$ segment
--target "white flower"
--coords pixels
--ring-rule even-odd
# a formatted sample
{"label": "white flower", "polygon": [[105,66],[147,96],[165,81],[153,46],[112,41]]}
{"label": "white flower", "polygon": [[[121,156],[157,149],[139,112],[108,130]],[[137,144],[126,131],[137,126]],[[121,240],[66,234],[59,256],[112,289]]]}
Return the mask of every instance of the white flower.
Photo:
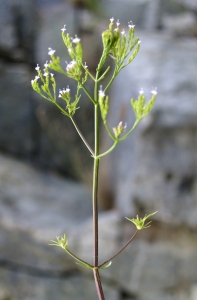
{"label": "white flower", "polygon": [[72,41],[74,43],[79,43],[80,42],[80,38],[76,37],[78,36],[76,34],[75,37]]}
{"label": "white flower", "polygon": [[128,21],[128,26],[130,29],[134,29],[135,26],[132,22],[131,20],[129,23]]}
{"label": "white flower", "polygon": [[104,97],[105,95],[105,93],[102,89],[102,85],[100,86],[99,95],[100,97]]}
{"label": "white flower", "polygon": [[68,48],[68,49],[69,54],[72,50],[71,48]]}
{"label": "white flower", "polygon": [[118,125],[120,128],[121,126],[121,129],[125,130],[127,127],[127,123],[125,123],[124,127],[122,124],[122,120]]}
{"label": "white flower", "polygon": [[140,95],[143,95],[144,93],[144,91],[142,87],[139,92]]}
{"label": "white flower", "polygon": [[34,80],[31,80],[31,82],[32,84],[40,78],[40,76],[35,76]]}
{"label": "white flower", "polygon": [[61,90],[59,90],[59,96],[57,97],[62,98],[62,95],[66,93],[69,93],[70,91],[69,84],[66,89],[64,88]]}
{"label": "white flower", "polygon": [[113,16],[111,19],[110,17],[110,21],[112,24],[114,20]]}
{"label": "white flower", "polygon": [[119,18],[116,23],[117,27],[120,25]]}
{"label": "white flower", "polygon": [[124,28],[121,33],[123,36],[127,36],[126,35]]}
{"label": "white flower", "polygon": [[49,64],[48,63],[48,59],[44,65],[45,68],[48,68]]}
{"label": "white flower", "polygon": [[127,127],[127,123],[126,122],[124,126],[123,127],[123,122],[122,121],[118,123],[120,124],[118,125],[121,129],[123,133],[124,129],[125,131]]}
{"label": "white flower", "polygon": [[66,25],[64,25],[64,26],[61,30],[62,32],[66,31]]}
{"label": "white flower", "polygon": [[52,49],[53,48],[48,48],[49,52],[47,53],[51,56],[52,55],[57,51]]}
{"label": "white flower", "polygon": [[69,85],[68,85],[65,91],[65,93],[69,93],[70,91]]}
{"label": "white flower", "polygon": [[36,70],[38,71],[40,68],[38,63],[35,69]]}
{"label": "white flower", "polygon": [[46,72],[42,75],[46,77],[50,74]]}
{"label": "white flower", "polygon": [[59,88],[59,93],[58,97],[61,98],[64,90],[65,89],[61,90]]}
{"label": "white flower", "polygon": [[74,60],[69,63],[69,64],[66,62],[67,65],[66,70],[69,71],[76,65],[76,60],[75,62]]}
{"label": "white flower", "polygon": [[89,67],[87,66],[86,63],[85,61],[84,67],[85,69]]}
{"label": "white flower", "polygon": [[155,90],[154,88],[151,92],[153,95],[157,95],[158,91],[157,93],[157,88],[155,86]]}
{"label": "white flower", "polygon": [[54,74],[52,73],[50,73],[50,74],[53,79]]}
{"label": "white flower", "polygon": [[139,40],[138,43],[139,44],[142,42]]}

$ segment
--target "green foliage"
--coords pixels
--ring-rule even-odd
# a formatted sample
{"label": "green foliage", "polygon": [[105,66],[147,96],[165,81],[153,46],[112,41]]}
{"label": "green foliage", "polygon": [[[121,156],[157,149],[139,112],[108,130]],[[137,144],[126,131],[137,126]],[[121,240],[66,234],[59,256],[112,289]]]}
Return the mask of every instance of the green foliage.
{"label": "green foliage", "polygon": [[157,93],[156,89],[152,91],[151,90],[152,96],[148,103],[146,104],[145,105],[146,99],[144,95],[142,90],[141,89],[140,94],[137,100],[131,99],[131,104],[135,114],[137,120],[139,121],[143,119],[152,109],[154,105],[156,99],[156,95]]}
{"label": "green foliage", "polygon": [[65,234],[61,237],[62,236],[58,236],[56,237],[57,241],[50,240],[52,241],[50,242],[54,242],[51,244],[49,245],[56,246],[63,248],[65,251],[68,245],[68,242]]}
{"label": "green foliage", "polygon": [[150,221],[147,223],[145,223],[147,219],[151,217],[157,213],[157,211],[151,214],[147,215],[146,214],[144,218],[139,218],[137,214],[137,217],[132,219],[126,218],[126,219],[135,224],[136,228],[139,230],[140,230],[150,227],[150,225],[152,221]]}
{"label": "green foliage", "polygon": [[110,261],[104,265],[99,268],[101,269],[105,269],[111,266],[112,262],[113,261]]}

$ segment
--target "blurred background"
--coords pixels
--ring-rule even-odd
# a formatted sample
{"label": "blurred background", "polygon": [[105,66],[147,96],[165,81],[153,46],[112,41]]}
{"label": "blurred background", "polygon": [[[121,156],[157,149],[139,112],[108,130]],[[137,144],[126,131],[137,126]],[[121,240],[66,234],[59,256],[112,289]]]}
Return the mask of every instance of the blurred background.
{"label": "blurred background", "polygon": [[[104,158],[101,162],[99,201],[100,207],[100,262],[114,254],[134,232],[134,227],[125,220],[125,216],[132,217],[158,211],[150,228],[141,232],[127,249],[113,261],[112,266],[101,273],[107,300],[197,300],[197,294],[197,23],[197,0],[0,0],[0,300],[98,299],[91,273],[77,268],[74,262],[60,249],[47,246],[56,235],[68,234],[70,250],[85,260],[92,261],[92,224],[91,191],[92,159],[74,129],[71,122],[52,105],[43,100],[32,90],[30,82],[36,75],[35,67],[38,62],[41,68],[48,58],[48,47],[55,49],[63,64],[69,58],[61,37],[61,29],[65,23],[72,37],[76,34],[81,38],[84,49],[84,58],[91,72],[96,68],[102,50],[101,33],[108,28],[110,16],[120,20],[121,28],[126,28],[131,19],[136,26],[136,35],[141,39],[141,49],[134,61],[118,75],[109,92],[110,102],[109,123],[112,128],[120,121],[127,122],[128,128],[133,124],[134,118],[129,100],[137,95],[142,86],[149,100],[151,89],[157,87],[158,93],[157,101],[151,114],[142,121],[130,138],[118,145],[114,152]],[[83,94],[75,118],[76,122],[90,144],[93,145],[93,121],[92,104]],[[73,91],[76,85],[69,79],[55,74],[59,89],[69,85]],[[101,151],[108,149],[112,143],[101,127]],[[93,83],[89,79],[85,85],[89,91],[93,91]],[[105,86],[111,74],[102,82]]]}

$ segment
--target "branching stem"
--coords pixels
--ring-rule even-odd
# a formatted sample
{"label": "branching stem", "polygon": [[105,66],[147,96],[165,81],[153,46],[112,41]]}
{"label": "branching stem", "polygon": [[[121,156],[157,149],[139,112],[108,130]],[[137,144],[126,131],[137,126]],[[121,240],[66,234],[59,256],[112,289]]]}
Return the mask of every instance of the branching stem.
{"label": "branching stem", "polygon": [[87,265],[91,268],[92,268],[94,267],[90,264],[81,259],[75,255],[69,250],[67,249],[69,248],[65,248],[65,251],[72,257],[76,260],[82,263]]}
{"label": "branching stem", "polygon": [[94,152],[88,143],[83,135],[79,129],[77,125],[72,117],[70,117],[71,120],[76,130],[84,143],[92,155],[93,157],[95,155]]}

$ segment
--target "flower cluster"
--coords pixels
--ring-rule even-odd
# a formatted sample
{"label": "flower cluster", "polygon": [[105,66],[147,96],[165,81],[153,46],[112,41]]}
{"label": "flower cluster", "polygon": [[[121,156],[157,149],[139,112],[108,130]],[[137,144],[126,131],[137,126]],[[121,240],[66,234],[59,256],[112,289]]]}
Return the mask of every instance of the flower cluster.
{"label": "flower cluster", "polygon": [[57,97],[62,98],[63,98],[64,94],[69,94],[70,93],[70,89],[68,85],[66,89],[64,88],[61,90],[59,90],[59,96]]}
{"label": "flower cluster", "polygon": [[136,228],[139,230],[140,230],[150,227],[150,225],[152,221],[150,221],[147,223],[145,223],[147,219],[151,217],[157,213],[157,211],[151,214],[147,215],[146,214],[144,218],[139,218],[137,214],[137,217],[132,219],[126,218],[126,219],[135,224]]}
{"label": "flower cluster", "polygon": [[156,98],[157,92],[157,88],[153,89],[152,90],[151,92],[152,96],[150,100],[149,100],[147,104],[145,104],[146,100],[145,96],[144,95],[144,91],[142,87],[139,92],[139,96],[137,100],[133,99],[131,99],[131,104],[135,114],[137,121],[139,121],[143,119],[152,109],[154,105]]}
{"label": "flower cluster", "polygon": [[[116,22],[116,28],[113,28],[114,24],[114,18],[110,19],[109,29],[103,32],[102,37],[103,44],[103,48],[104,48],[102,57],[100,61],[99,68],[102,68],[107,56],[109,55],[113,58],[116,65],[116,71],[115,69],[116,74],[118,74],[122,68],[123,68],[131,62],[136,56],[140,48],[140,45],[141,41],[137,38],[134,37],[134,29],[135,25],[131,22],[133,21],[128,22],[128,33],[126,33],[125,29],[120,30],[120,22],[118,19]],[[127,62],[124,61],[127,59]]]}
{"label": "flower cluster", "polygon": [[[82,61],[83,52],[80,38],[76,34],[74,38],[70,36],[66,29],[66,25],[64,25],[62,29],[62,37],[68,51],[71,61],[66,63],[66,67],[62,68],[60,64],[60,58],[55,56],[56,49],[48,48],[48,53],[51,59],[48,63],[48,59],[44,65],[43,73],[38,63],[35,69],[38,73],[31,82],[34,89],[36,91],[43,97],[48,100],[55,103],[57,107],[59,107],[63,113],[70,117],[72,117],[77,108],[77,104],[80,98],[79,91],[82,88],[94,104],[96,100],[92,98],[84,86],[89,74],[94,81],[96,79],[88,72],[88,66],[84,63]],[[140,48],[141,41],[137,38],[134,37],[134,30],[135,26],[130,20],[128,23],[128,28],[127,32],[123,29],[120,28],[120,23],[119,18],[115,23],[114,18],[110,19],[109,29],[103,32],[102,36],[103,46],[103,53],[98,66],[97,70],[99,73],[106,60],[108,55],[114,59],[115,65],[114,73],[109,83],[105,89],[103,89],[101,84],[97,100],[99,104],[102,118],[110,137],[115,141],[120,141],[127,137],[132,132],[133,128],[128,131],[125,136],[121,136],[128,126],[121,122],[111,131],[107,124],[107,116],[109,108],[109,99],[105,92],[113,81],[119,72],[135,58]],[[78,83],[77,89],[77,93],[73,102],[71,100],[70,90],[69,86],[59,91],[58,97],[66,102],[66,108],[64,109],[59,106],[56,101],[56,84],[54,74],[48,70],[51,69],[64,74],[71,78],[75,79]],[[137,100],[131,98],[131,104],[136,116],[136,124],[149,113],[153,106],[156,98],[157,92],[156,88],[151,91],[152,95],[151,99],[146,104],[146,99],[144,95],[144,90],[141,88],[139,92],[139,96]],[[109,66],[100,78],[96,81],[101,81],[109,70]],[[53,93],[53,97],[52,95],[50,87],[51,82]],[[41,82],[41,88],[38,84],[39,78]],[[114,24],[116,25],[114,29]],[[84,72],[85,76],[83,77]]]}
{"label": "flower cluster", "polygon": [[65,234],[62,236],[58,236],[56,237],[57,241],[50,240],[52,241],[50,242],[52,242],[54,243],[49,245],[51,245],[60,247],[64,249],[64,250],[66,249],[68,245],[68,241]]}
{"label": "flower cluster", "polygon": [[118,126],[113,128],[113,131],[116,139],[119,138],[120,135],[126,130],[127,126],[126,122],[124,126],[123,127],[123,122],[121,122],[123,121],[119,122]]}

